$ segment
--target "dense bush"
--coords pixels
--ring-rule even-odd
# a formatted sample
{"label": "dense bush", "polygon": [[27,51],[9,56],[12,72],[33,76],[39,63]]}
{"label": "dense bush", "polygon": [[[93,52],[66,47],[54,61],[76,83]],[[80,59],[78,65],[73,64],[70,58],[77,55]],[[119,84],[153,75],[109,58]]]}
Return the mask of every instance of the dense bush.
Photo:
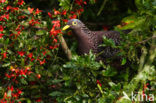
{"label": "dense bush", "polygon": [[[143,97],[145,102],[149,102],[156,98],[155,92],[156,82],[155,76],[156,72],[155,68],[156,62],[156,46],[155,48],[156,40],[156,0],[147,1],[149,0],[128,0],[127,2],[123,0],[64,0],[52,1],[46,0],[47,7],[38,5],[43,1],[26,1],[26,3],[22,0],[0,0],[0,74],[0,103],[19,103],[24,102],[33,103],[37,102],[44,103],[112,103],[131,103],[132,92],[137,93],[135,102],[139,103],[138,97],[143,95]],[[112,40],[104,40],[106,45],[112,46],[120,49],[118,56],[122,57],[121,64],[123,68],[119,70],[116,68],[111,66],[111,59],[106,60],[107,64],[95,61],[96,56],[91,51],[88,55],[78,56],[76,53],[76,43],[74,38],[69,34],[72,32],[64,33],[61,29],[68,20],[74,18],[79,18],[93,30],[99,30],[103,29],[106,30],[113,29],[119,31],[123,40],[120,46],[114,46]],[[73,54],[71,60],[68,60],[65,53],[62,48],[62,43],[61,38],[63,34]],[[128,34],[124,34],[121,30],[132,29],[132,31]],[[30,7],[31,5],[37,8]],[[47,10],[51,7],[52,10]],[[32,4],[25,4],[31,2]],[[98,23],[102,21],[105,23]]]}

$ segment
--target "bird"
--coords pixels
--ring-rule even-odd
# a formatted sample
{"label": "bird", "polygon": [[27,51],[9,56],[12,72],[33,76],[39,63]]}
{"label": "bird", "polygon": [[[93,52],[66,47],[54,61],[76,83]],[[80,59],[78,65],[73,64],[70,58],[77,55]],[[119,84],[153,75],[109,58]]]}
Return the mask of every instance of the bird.
{"label": "bird", "polygon": [[119,49],[115,48],[113,48],[109,46],[104,47],[100,46],[100,45],[105,42],[103,42],[103,37],[107,38],[108,39],[112,39],[114,42],[116,46],[121,44],[120,43],[121,39],[120,34],[118,31],[92,31],[86,27],[86,25],[78,19],[72,19],[68,20],[67,24],[64,26],[62,30],[64,31],[67,30],[72,30],[72,31],[78,42],[78,54],[80,55],[89,54],[90,50],[95,54],[101,53],[101,55],[97,56],[96,60],[98,61],[100,60],[104,61],[108,58],[110,58],[116,55],[119,51]]}

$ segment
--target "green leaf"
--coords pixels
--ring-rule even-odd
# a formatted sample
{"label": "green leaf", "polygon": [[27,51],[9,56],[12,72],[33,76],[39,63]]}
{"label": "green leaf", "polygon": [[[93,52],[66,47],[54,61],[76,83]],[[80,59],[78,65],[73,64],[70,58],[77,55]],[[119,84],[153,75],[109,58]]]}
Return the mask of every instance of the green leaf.
{"label": "green leaf", "polygon": [[124,59],[123,57],[121,65],[125,65],[127,61],[125,57]]}
{"label": "green leaf", "polygon": [[98,100],[98,103],[106,103],[106,98],[102,97],[101,96]]}
{"label": "green leaf", "polygon": [[112,76],[113,76],[117,74],[117,72],[114,68],[110,67],[106,68],[108,69],[102,71],[102,75],[105,76],[109,76],[107,77]]}
{"label": "green leaf", "polygon": [[11,93],[12,93],[10,89],[7,93],[7,96],[10,97],[11,97]]}
{"label": "green leaf", "polygon": [[92,4],[95,4],[95,0],[90,0],[91,5]]}
{"label": "green leaf", "polygon": [[56,91],[53,92],[49,94],[49,95],[53,97],[57,96],[61,96],[62,94],[62,92]]}
{"label": "green leaf", "polygon": [[36,35],[42,35],[46,34],[46,31],[44,30],[38,30],[36,33]]}
{"label": "green leaf", "polygon": [[121,84],[120,83],[116,84],[113,82],[109,82],[108,84],[110,85],[113,90],[118,91],[121,89]]}
{"label": "green leaf", "polygon": [[52,80],[52,83],[56,84],[62,82],[64,80],[58,79],[54,79],[56,80]]}
{"label": "green leaf", "polygon": [[104,43],[99,46],[103,47],[110,46],[114,48],[116,48],[115,42],[111,39],[109,39],[104,36],[103,37],[103,41]]}
{"label": "green leaf", "polygon": [[28,83],[25,79],[20,79],[21,83],[25,85],[29,84]]}
{"label": "green leaf", "polygon": [[8,45],[9,43],[9,39],[8,37],[5,41],[5,44]]}
{"label": "green leaf", "polygon": [[7,64],[3,64],[2,67],[6,67],[10,66],[11,63],[5,63]]}
{"label": "green leaf", "polygon": [[60,4],[58,4],[66,10],[69,10],[70,6],[71,8],[70,0],[59,0]]}

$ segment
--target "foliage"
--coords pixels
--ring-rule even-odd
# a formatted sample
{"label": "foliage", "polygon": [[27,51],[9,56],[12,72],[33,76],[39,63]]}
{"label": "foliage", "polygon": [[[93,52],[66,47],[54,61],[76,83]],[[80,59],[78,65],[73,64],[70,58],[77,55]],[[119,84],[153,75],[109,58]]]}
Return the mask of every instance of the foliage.
{"label": "foliage", "polygon": [[[152,93],[156,99],[155,91],[156,84],[155,80],[156,68],[155,70],[156,62],[156,49],[155,45],[156,41],[156,0],[98,0],[68,0],[48,1],[48,7],[52,5],[52,10],[46,11],[45,7],[41,5],[42,10],[30,7],[28,1],[24,2],[24,0],[0,0],[0,74],[0,103],[16,102],[19,103],[23,102],[32,103],[38,102],[43,103],[99,103],[131,103],[132,93],[140,92],[137,96],[148,95],[148,99],[144,96],[144,102],[150,102],[149,98],[152,99]],[[122,68],[118,69],[112,65],[114,59],[111,58],[106,60],[106,63],[96,61],[96,55],[91,52],[87,55],[80,56],[74,54],[70,61],[66,59],[65,54],[61,49],[59,35],[64,35],[73,53],[75,53],[75,40],[68,32],[67,35],[63,32],[61,30],[68,20],[73,18],[78,18],[80,19],[93,29],[99,30],[103,29],[108,30],[113,28],[121,33],[121,39],[122,37],[121,45],[115,46],[114,42],[111,39],[103,38],[104,42],[105,43],[99,46],[110,46],[114,48],[117,48],[121,51],[116,55],[121,57],[121,63]],[[31,1],[31,5],[39,7],[42,1]],[[126,29],[132,29],[130,33],[126,34],[122,31]],[[96,21],[96,26],[91,23]],[[139,103],[138,99],[133,101]],[[102,21],[105,23],[98,23]],[[111,15],[105,15],[109,13]],[[36,5],[32,4],[35,2]]]}

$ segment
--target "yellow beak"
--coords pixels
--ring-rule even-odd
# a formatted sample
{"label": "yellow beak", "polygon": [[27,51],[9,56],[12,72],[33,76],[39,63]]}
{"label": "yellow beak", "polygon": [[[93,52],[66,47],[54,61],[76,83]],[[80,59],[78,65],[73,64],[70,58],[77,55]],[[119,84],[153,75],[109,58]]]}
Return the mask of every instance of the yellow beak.
{"label": "yellow beak", "polygon": [[71,25],[67,25],[65,26],[64,26],[62,30],[64,31],[67,30],[70,26]]}

